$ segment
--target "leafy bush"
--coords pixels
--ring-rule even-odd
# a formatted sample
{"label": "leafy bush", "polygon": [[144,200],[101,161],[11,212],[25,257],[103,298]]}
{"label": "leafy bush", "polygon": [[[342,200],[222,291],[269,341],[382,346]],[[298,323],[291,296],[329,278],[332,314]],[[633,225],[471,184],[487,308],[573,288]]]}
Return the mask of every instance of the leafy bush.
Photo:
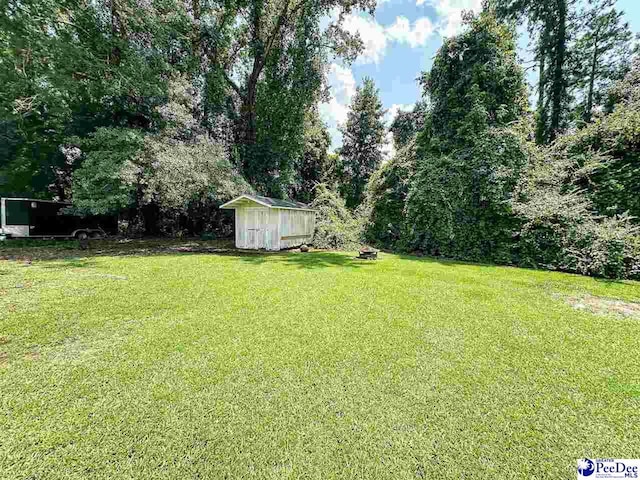
{"label": "leafy bush", "polygon": [[608,278],[632,278],[640,275],[640,243],[638,237],[638,229],[627,214],[604,217],[597,214],[588,196],[572,184],[575,174],[575,160],[556,153],[552,148],[538,150],[538,156],[520,185],[518,197],[514,204],[514,211],[523,223],[517,238],[517,263],[522,265],[555,269]]}
{"label": "leafy bush", "polygon": [[362,224],[346,206],[345,201],[338,193],[330,189],[324,184],[317,184],[316,189],[316,197],[310,206],[317,210],[315,234],[313,242],[316,247],[331,249],[350,249],[359,248]]}
{"label": "leafy bush", "polygon": [[73,174],[73,199],[75,208],[82,213],[97,214],[124,214],[121,219],[128,235],[153,228],[158,232],[174,235],[212,231],[223,235],[231,232],[231,221],[217,208],[224,202],[243,193],[252,193],[252,189],[229,162],[224,151],[219,145],[203,137],[188,141],[179,141],[166,136],[143,135],[131,129],[99,129],[88,139],[77,142],[84,156],[83,164]]}
{"label": "leafy bush", "polygon": [[172,142],[162,138],[149,137],[147,141],[146,159],[150,173],[145,186],[146,200],[158,206],[160,213],[160,228],[165,233],[175,235],[183,232],[194,233],[206,231],[224,235],[229,234],[232,228],[230,220],[218,208],[221,204],[241,194],[254,192],[251,187],[237,172],[228,160],[220,145],[204,140],[189,144]]}
{"label": "leafy bush", "polygon": [[381,166],[371,178],[367,186],[364,205],[364,215],[366,219],[364,235],[367,242],[387,248],[400,248],[406,236],[406,224],[404,218],[404,211],[409,188],[415,172],[416,164],[415,137],[389,161]]}
{"label": "leafy bush", "polygon": [[112,214],[128,208],[135,204],[138,187],[138,176],[140,172],[140,157],[144,148],[144,136],[137,131],[125,128],[99,128],[95,132],[85,139],[71,139],[70,142],[78,145],[84,155],[84,159],[80,167],[74,172],[72,189],[74,206],[82,213],[95,214]]}

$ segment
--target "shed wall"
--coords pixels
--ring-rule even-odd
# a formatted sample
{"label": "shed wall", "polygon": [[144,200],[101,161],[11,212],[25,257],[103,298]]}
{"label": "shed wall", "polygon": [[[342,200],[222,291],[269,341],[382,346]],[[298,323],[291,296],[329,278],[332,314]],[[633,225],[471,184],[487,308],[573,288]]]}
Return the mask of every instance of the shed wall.
{"label": "shed wall", "polygon": [[246,249],[256,249],[277,250],[299,246],[312,240],[315,227],[315,211],[265,207],[255,203],[239,204],[235,209],[235,243],[237,248]]}
{"label": "shed wall", "polygon": [[280,215],[280,249],[296,247],[305,243],[309,243],[312,239],[315,227],[315,212],[306,210],[299,210],[279,209]]}

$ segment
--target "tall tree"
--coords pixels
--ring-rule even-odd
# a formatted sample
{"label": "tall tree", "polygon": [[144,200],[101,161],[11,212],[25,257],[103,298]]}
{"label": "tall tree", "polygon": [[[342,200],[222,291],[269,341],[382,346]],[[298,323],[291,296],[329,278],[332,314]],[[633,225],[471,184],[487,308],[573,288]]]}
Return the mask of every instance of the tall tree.
{"label": "tall tree", "polygon": [[365,77],[362,85],[358,87],[351,103],[346,123],[340,129],[343,135],[343,145],[339,152],[342,158],[344,173],[343,183],[340,190],[349,208],[355,208],[361,203],[366,185],[371,175],[379,166],[383,158],[382,149],[386,142],[385,137],[386,129],[383,119],[385,111],[379,98],[379,93],[372,78]]}
{"label": "tall tree", "polygon": [[567,67],[571,17],[575,0],[485,0],[485,7],[493,9],[500,19],[527,23],[530,35],[534,40],[539,77],[538,86],[538,97],[536,117],[536,135],[538,143],[546,143],[554,140],[565,127],[569,100],[568,92],[569,74]]}
{"label": "tall tree", "polygon": [[623,21],[623,12],[618,11],[614,8],[615,0],[590,0],[588,9],[580,16],[582,25],[581,31],[574,48],[575,69],[573,83],[582,96],[576,110],[586,124],[591,121],[593,110],[604,102],[606,94],[613,82],[622,78],[627,70],[630,62],[632,34],[628,23]]}
{"label": "tall tree", "polygon": [[[372,13],[375,8],[375,0],[248,0],[237,2],[231,14],[221,17],[220,37],[226,42],[217,42],[209,50],[209,58],[216,77],[224,80],[233,94],[237,109],[237,139],[242,167],[249,180],[265,193],[279,194],[279,186],[270,184],[267,179],[276,178],[292,179],[291,158],[299,155],[303,131],[299,129],[294,140],[281,135],[282,145],[264,145],[260,137],[261,124],[270,129],[274,118],[290,125],[301,124],[305,111],[315,102],[320,91],[324,54],[329,50],[351,61],[362,47],[360,39],[342,28],[344,14],[358,8]],[[282,153],[273,149],[293,145],[299,148],[295,151]],[[337,19],[322,29],[324,20],[337,12]],[[269,140],[275,139],[276,135],[268,134]],[[293,116],[293,121],[286,120],[286,116]],[[282,157],[273,163],[273,158]]]}
{"label": "tall tree", "polygon": [[527,113],[527,96],[523,73],[516,59],[514,32],[485,11],[478,17],[465,19],[469,29],[461,35],[447,39],[436,55],[431,72],[423,76],[424,96],[429,99],[431,108],[423,130],[418,136],[416,170],[407,199],[406,211],[409,246],[429,253],[466,259],[504,261],[509,259],[514,225],[510,204],[521,171],[528,160],[522,149],[517,121]]}
{"label": "tall tree", "polygon": [[0,150],[0,170],[4,170],[8,179],[7,191],[39,196],[55,195],[64,198],[63,182],[58,181],[58,173],[68,171],[69,165],[60,147],[67,136],[85,136],[100,126],[114,126],[150,129],[157,127],[155,108],[166,96],[166,77],[176,65],[168,61],[170,50],[179,46],[181,14],[171,0],[157,9],[150,4],[129,0],[98,2],[83,0],[44,1],[36,0],[5,0],[0,3],[0,82],[0,122],[7,138],[6,147]]}
{"label": "tall tree", "polygon": [[296,180],[292,190],[292,197],[299,201],[310,203],[315,197],[315,187],[321,183],[330,184],[332,179],[332,167],[328,152],[331,142],[330,136],[325,125],[322,121],[316,108],[306,113],[304,124],[304,150],[297,160],[296,165]]}

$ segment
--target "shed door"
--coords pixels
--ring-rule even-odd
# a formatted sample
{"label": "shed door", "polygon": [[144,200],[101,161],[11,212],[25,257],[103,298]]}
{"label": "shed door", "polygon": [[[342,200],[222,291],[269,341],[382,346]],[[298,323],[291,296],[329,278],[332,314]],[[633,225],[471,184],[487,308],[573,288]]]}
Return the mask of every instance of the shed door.
{"label": "shed door", "polygon": [[250,209],[248,213],[247,244],[247,248],[252,249],[257,249],[266,248],[266,239],[268,231],[268,209]]}

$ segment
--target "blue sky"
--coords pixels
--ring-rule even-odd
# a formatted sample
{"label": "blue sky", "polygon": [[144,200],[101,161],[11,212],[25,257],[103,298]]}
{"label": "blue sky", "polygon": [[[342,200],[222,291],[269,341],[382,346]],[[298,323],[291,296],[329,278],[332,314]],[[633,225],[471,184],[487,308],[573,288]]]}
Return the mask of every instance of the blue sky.
{"label": "blue sky", "polygon": [[[479,12],[482,0],[379,0],[375,16],[356,14],[350,15],[345,22],[345,28],[359,33],[365,44],[365,50],[352,65],[344,65],[339,62],[330,64],[328,79],[332,97],[330,101],[320,106],[321,115],[328,126],[332,139],[332,149],[341,145],[341,137],[337,126],[346,119],[347,108],[357,86],[365,76],[372,77],[380,90],[380,96],[387,111],[387,120],[391,119],[398,109],[409,110],[420,97],[420,91],[416,79],[421,72],[429,69],[435,54],[442,43],[443,38],[461,32],[461,13],[464,9]],[[633,32],[640,32],[640,0],[617,0],[616,9],[625,11],[625,16]],[[523,36],[520,40],[522,50],[521,55],[526,56],[526,40]],[[392,153],[390,144],[387,152]]]}

